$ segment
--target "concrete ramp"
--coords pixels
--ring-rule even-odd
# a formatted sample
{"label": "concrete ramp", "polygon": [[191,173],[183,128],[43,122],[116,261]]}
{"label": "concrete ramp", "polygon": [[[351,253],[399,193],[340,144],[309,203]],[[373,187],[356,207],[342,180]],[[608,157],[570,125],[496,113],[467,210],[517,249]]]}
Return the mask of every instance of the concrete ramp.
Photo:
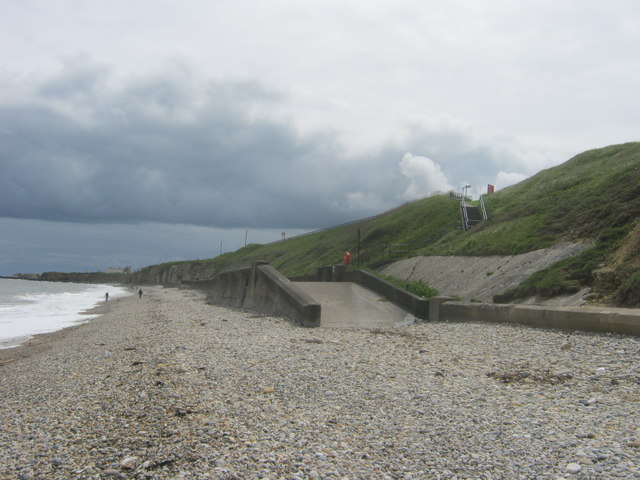
{"label": "concrete ramp", "polygon": [[372,291],[357,284],[349,282],[295,282],[295,285],[301,289],[321,305],[321,315],[320,326],[334,328],[390,328],[413,323],[415,317]]}

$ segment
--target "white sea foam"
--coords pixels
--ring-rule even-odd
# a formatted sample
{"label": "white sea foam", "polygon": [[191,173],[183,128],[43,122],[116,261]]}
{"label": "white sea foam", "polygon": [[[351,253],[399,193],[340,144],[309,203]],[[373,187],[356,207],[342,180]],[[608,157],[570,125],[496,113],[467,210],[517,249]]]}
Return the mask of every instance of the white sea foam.
{"label": "white sea foam", "polygon": [[39,282],[20,280],[0,279],[0,349],[14,347],[36,334],[48,333],[87,321],[98,316],[80,313],[93,307],[105,299],[105,293],[109,292],[109,298],[113,299],[131,294],[125,288],[106,285],[61,283],[55,282]]}

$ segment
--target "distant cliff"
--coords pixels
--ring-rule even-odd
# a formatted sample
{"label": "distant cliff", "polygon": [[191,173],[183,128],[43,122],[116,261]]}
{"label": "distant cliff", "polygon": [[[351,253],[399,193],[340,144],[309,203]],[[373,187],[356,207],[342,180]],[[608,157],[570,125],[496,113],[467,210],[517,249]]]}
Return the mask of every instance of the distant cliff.
{"label": "distant cliff", "polygon": [[40,281],[83,283],[105,283],[110,284],[114,283],[135,284],[178,284],[184,281],[192,281],[213,278],[218,272],[220,267],[214,267],[201,261],[188,261],[175,264],[170,263],[150,266],[134,273],[96,272],[45,272],[41,274],[19,273],[7,278]]}
{"label": "distant cliff", "polygon": [[58,272],[46,272],[36,276],[38,280],[44,281],[63,282],[86,283],[130,283],[132,274],[116,273],[94,272],[87,272],[83,273],[75,272],[68,273]]}
{"label": "distant cliff", "polygon": [[206,261],[185,261],[187,262],[170,263],[155,265],[144,268],[139,271],[132,274],[131,282],[135,284],[178,284],[182,282],[186,282],[213,278],[220,270],[220,266],[215,266]]}

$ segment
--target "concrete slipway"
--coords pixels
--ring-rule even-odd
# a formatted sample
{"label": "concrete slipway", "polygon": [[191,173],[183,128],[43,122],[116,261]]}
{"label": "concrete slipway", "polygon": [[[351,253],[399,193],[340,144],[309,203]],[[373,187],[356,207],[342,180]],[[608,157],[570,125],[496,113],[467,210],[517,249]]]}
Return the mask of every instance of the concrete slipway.
{"label": "concrete slipway", "polygon": [[371,290],[351,282],[295,282],[295,286],[297,286],[321,305],[321,315],[320,326],[332,328],[384,328],[395,327],[415,322],[415,317]]}

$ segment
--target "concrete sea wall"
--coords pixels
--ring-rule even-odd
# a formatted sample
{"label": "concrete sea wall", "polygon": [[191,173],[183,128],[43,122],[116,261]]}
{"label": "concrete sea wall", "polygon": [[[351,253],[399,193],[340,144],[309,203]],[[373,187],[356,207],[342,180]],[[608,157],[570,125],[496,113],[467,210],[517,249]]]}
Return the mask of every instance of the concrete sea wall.
{"label": "concrete sea wall", "polygon": [[256,263],[251,267],[243,268],[218,274],[211,280],[192,282],[188,285],[208,292],[207,302],[210,303],[251,310],[259,313],[282,316],[298,322],[307,327],[316,327],[320,325],[320,306],[307,294],[298,288],[275,269],[267,264]]}
{"label": "concrete sea wall", "polygon": [[614,308],[552,307],[512,304],[497,304],[454,301],[454,297],[434,297],[428,300],[417,296],[364,271],[348,271],[345,265],[336,265],[332,267],[322,267],[318,271],[315,281],[348,281],[357,283],[374,291],[418,318],[431,321],[472,321],[500,323],[517,323],[539,328],[550,328],[568,331],[592,331],[606,333],[616,333],[640,336],[640,310]]}
{"label": "concrete sea wall", "polygon": [[352,282],[370,289],[422,320],[436,321],[513,323],[542,328],[550,328],[571,331],[577,330],[624,334],[640,336],[640,310],[612,308],[587,308],[551,307],[527,305],[460,302],[451,297],[434,297],[430,299],[421,298],[364,271],[348,271],[344,265],[320,268],[316,276],[298,277],[292,282],[268,264],[257,263],[249,267],[221,273],[208,281],[188,282],[190,286],[204,290],[208,293],[207,302],[252,310],[260,313],[283,316],[310,327],[320,326],[321,305],[295,285],[295,280],[315,281]]}
{"label": "concrete sea wall", "polygon": [[640,336],[640,311],[631,309],[609,308],[599,308],[551,307],[527,305],[471,303],[452,301],[451,297],[435,297],[430,300],[430,307],[429,318],[433,321],[473,321],[503,323],[516,323],[541,328],[550,328],[568,331],[590,331],[606,333],[614,333]]}

